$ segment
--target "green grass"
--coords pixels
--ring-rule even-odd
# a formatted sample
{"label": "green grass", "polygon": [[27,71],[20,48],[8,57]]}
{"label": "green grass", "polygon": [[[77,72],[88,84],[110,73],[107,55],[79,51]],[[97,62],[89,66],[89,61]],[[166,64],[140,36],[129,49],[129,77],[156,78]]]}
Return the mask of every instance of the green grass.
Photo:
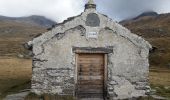
{"label": "green grass", "polygon": [[151,68],[150,69],[150,76],[149,74],[150,78],[150,85],[152,89],[156,90],[156,95],[157,95],[168,98],[169,100],[170,98],[170,69],[162,68],[161,68],[157,66],[155,68],[155,66]]}
{"label": "green grass", "polygon": [[0,100],[6,95],[8,94],[20,92],[18,91],[25,89],[30,88],[30,84],[29,84],[31,77],[32,71],[31,66],[32,66],[31,62],[32,63],[31,59],[26,59],[10,58],[11,57],[7,58],[2,58],[1,56],[0,61],[0,91],[1,95],[0,96]]}
{"label": "green grass", "polygon": [[157,91],[156,94],[160,96],[166,97],[166,98],[170,99],[170,85],[169,88],[164,87],[166,86],[161,85],[157,85],[151,84],[151,88],[156,90]]}
{"label": "green grass", "polygon": [[[16,82],[16,80],[14,81],[11,80],[9,83],[13,84],[11,83],[17,84],[17,85],[13,85],[12,87],[7,89],[8,90],[3,91],[1,95],[0,96],[0,100],[3,100],[1,99],[5,98],[6,94],[7,95],[18,93],[22,90],[25,89],[30,89],[31,83],[30,85],[30,81],[26,82],[21,84],[20,82],[24,81],[22,80],[19,81],[18,79],[18,84]],[[14,82],[15,82],[16,83],[14,83]],[[20,83],[20,84],[19,85],[19,83]]]}

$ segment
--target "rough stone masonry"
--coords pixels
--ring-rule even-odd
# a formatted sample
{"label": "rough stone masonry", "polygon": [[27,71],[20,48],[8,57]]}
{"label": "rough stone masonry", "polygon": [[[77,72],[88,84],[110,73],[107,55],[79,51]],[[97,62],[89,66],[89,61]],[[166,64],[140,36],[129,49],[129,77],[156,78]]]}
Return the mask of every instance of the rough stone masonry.
{"label": "rough stone masonry", "polygon": [[55,27],[39,36],[28,42],[28,46],[32,47],[33,57],[33,63],[32,86],[32,92],[39,94],[48,93],[62,95],[75,95],[76,87],[75,83],[76,79],[76,64],[74,48],[90,48],[87,50],[98,48],[102,48],[113,51],[107,54],[108,60],[107,69],[108,73],[107,74],[108,78],[106,84],[107,82],[107,96],[112,100],[132,98],[136,98],[142,96],[146,96],[150,89],[148,81],[149,65],[148,60],[149,50],[152,48],[150,44],[142,38],[132,33],[127,29],[120,25],[116,22],[109,18],[105,15],[101,14],[96,11],[96,5],[92,2],[88,2],[85,7],[85,11],[80,15],[73,17],[69,18],[62,23],[57,24]]}

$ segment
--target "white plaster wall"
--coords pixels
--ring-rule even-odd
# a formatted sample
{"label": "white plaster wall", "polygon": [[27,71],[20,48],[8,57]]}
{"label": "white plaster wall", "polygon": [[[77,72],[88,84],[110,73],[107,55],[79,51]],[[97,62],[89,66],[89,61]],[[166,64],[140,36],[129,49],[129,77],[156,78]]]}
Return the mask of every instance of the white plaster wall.
{"label": "white plaster wall", "polygon": [[[113,46],[113,53],[109,54],[108,57],[108,93],[111,99],[123,99],[135,97],[143,96],[149,91],[148,80],[149,65],[148,60],[148,55],[151,45],[146,41],[140,37],[131,33],[130,31],[120,25],[103,15],[98,13],[93,9],[89,9],[91,10],[87,10],[79,16],[71,20],[56,27],[52,30],[29,42],[28,44],[33,46],[33,55],[34,53],[33,62],[33,68],[32,87],[32,91],[38,94],[47,93],[70,94],[74,94],[75,87],[74,83],[76,71],[75,73],[75,55],[72,50],[73,47],[104,47]],[[85,25],[86,16],[90,13],[95,13],[99,15],[100,21],[100,27],[89,27]],[[99,34],[97,39],[87,39],[85,33],[89,32],[98,32]],[[79,26],[80,24],[85,30],[81,30],[75,27]],[[62,37],[58,39],[59,36],[56,35],[61,33]],[[81,35],[84,34],[84,36]]]}

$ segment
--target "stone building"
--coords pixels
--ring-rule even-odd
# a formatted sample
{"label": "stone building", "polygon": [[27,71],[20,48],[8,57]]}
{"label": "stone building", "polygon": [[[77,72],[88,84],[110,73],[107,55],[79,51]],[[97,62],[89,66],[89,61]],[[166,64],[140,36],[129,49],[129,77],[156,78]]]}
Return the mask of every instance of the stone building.
{"label": "stone building", "polygon": [[151,49],[151,45],[146,41],[142,38],[132,33],[127,29],[120,25],[116,22],[109,18],[105,15],[101,14],[96,11],[96,4],[91,0],[85,5],[85,11],[77,16],[69,18],[62,23],[58,24],[50,30],[35,38],[27,44],[32,47],[33,57],[33,63],[32,86],[32,92],[39,94],[48,93],[52,94],[65,95],[71,95],[75,96],[79,98],[83,97],[100,98],[108,98],[111,100],[132,98],[136,98],[142,96],[146,96],[150,89],[148,81],[149,65],[148,60],[149,50]]}

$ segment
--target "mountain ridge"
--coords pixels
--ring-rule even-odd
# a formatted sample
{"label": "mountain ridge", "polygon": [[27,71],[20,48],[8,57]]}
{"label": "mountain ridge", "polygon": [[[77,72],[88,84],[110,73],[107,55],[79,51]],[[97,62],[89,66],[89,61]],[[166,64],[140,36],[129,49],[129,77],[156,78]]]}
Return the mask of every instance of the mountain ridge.
{"label": "mountain ridge", "polygon": [[156,12],[154,11],[153,11],[146,11],[148,12],[143,12],[143,13],[132,19],[134,19],[134,20],[138,19],[142,17],[149,16],[153,16],[151,17],[156,16],[160,15]]}
{"label": "mountain ridge", "polygon": [[29,41],[34,38],[38,34],[46,32],[48,27],[50,27],[56,22],[52,22],[47,19],[44,17],[38,16],[20,17],[12,17],[0,16],[0,57],[15,57],[19,54],[27,54],[30,52],[26,50],[25,50],[23,46],[23,44]]}
{"label": "mountain ridge", "polygon": [[130,21],[129,19],[127,20],[121,21],[120,24],[121,24],[129,29],[134,33],[144,37],[146,38],[159,37],[168,37],[166,36],[170,37],[170,13],[166,13],[164,14],[160,14],[152,16],[142,16],[137,18],[139,19],[136,19],[136,17],[131,19]]}
{"label": "mountain ridge", "polygon": [[39,26],[48,28],[51,27],[51,26],[56,24],[57,22],[54,21],[43,16],[35,15],[20,17],[9,17],[0,15],[0,21],[14,21],[20,23],[33,25],[31,26]]}
{"label": "mountain ridge", "polygon": [[134,33],[144,38],[148,41],[150,42],[153,47],[153,51],[150,55],[150,63],[152,68],[153,66],[160,67],[166,67],[170,68],[170,13],[166,13],[164,14],[141,16],[137,19],[133,18],[130,20],[128,20],[120,22],[123,26],[127,28]]}
{"label": "mountain ridge", "polygon": [[154,11],[147,11],[145,12],[144,12],[138,15],[131,18],[125,19],[119,22],[121,23],[125,23],[129,21],[133,21],[140,20],[140,18],[147,17],[155,17],[160,15],[156,12]]}

